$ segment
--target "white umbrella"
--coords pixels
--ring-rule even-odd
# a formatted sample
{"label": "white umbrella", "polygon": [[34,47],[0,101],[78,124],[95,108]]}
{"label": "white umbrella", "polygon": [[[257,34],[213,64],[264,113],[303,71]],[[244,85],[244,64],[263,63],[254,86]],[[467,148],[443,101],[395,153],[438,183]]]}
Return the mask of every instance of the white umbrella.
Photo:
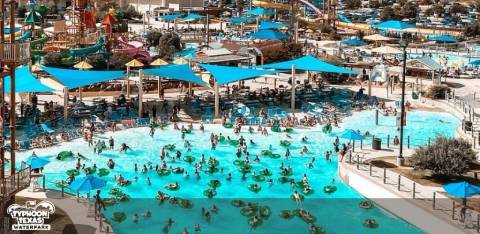
{"label": "white umbrella", "polygon": [[394,47],[388,46],[383,46],[381,47],[374,48],[373,47],[372,52],[374,52],[382,54],[398,54],[402,53],[402,51]]}

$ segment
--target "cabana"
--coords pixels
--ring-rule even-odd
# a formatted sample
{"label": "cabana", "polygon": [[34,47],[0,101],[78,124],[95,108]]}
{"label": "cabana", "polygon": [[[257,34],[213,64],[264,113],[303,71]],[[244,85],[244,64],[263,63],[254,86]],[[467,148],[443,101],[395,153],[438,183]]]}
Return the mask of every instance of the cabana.
{"label": "cabana", "polygon": [[257,77],[270,74],[278,73],[278,71],[272,70],[264,70],[248,68],[233,67],[203,64],[200,64],[200,66],[209,72],[213,76],[215,80],[214,84],[215,102],[215,116],[219,116],[220,112],[219,107],[220,98],[219,91],[219,85],[222,85],[238,81]]}
{"label": "cabana", "polygon": [[288,61],[276,63],[268,64],[259,67],[265,68],[281,70],[291,70],[292,83],[291,100],[291,107],[293,111],[295,108],[295,87],[296,83],[295,78],[295,71],[298,70],[310,71],[331,73],[346,74],[350,75],[353,74],[358,74],[358,72],[351,70],[346,69],[342,67],[336,66],[323,61],[310,55],[307,55],[302,57]]}

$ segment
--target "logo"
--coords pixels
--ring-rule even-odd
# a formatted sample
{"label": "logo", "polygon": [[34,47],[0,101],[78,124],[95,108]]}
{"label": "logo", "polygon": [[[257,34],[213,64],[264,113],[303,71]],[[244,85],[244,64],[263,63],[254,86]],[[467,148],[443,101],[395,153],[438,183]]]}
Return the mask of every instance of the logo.
{"label": "logo", "polygon": [[50,230],[51,228],[50,224],[44,224],[44,220],[49,218],[49,216],[55,212],[55,206],[51,202],[47,201],[42,201],[37,204],[36,201],[27,201],[24,206],[16,204],[12,204],[7,208],[7,212],[12,218],[16,220],[16,224],[12,224],[12,230]]}

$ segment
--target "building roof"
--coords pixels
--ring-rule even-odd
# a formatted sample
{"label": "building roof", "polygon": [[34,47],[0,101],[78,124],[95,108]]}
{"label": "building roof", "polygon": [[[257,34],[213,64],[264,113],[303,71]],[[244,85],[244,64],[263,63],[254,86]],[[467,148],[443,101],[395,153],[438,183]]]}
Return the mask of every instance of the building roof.
{"label": "building roof", "polygon": [[221,55],[217,56],[208,56],[200,57],[193,59],[194,62],[201,63],[207,63],[205,64],[214,63],[230,62],[235,61],[243,61],[250,60],[251,58],[246,56],[236,55]]}
{"label": "building roof", "polygon": [[428,56],[426,56],[424,57],[412,59],[407,61],[407,65],[411,68],[417,68],[431,70],[438,70],[442,69],[442,66],[437,62],[430,57]]}

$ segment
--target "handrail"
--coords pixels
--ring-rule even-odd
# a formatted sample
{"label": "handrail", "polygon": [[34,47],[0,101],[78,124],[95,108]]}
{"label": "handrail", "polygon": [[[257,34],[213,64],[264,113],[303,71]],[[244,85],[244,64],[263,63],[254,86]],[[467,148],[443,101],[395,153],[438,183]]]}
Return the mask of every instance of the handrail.
{"label": "handrail", "polygon": [[16,174],[10,175],[2,179],[0,179],[0,196],[4,198],[14,194],[16,192],[29,186],[30,182],[30,175],[31,175],[30,171],[31,167],[27,167],[18,171],[14,173]]}

